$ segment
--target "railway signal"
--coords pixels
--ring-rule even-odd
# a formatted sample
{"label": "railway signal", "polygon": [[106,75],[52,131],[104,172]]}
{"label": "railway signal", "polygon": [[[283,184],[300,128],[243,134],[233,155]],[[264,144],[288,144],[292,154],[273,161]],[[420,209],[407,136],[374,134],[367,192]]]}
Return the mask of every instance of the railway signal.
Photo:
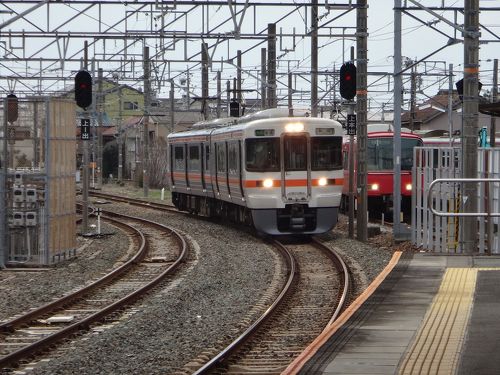
{"label": "railway signal", "polygon": [[81,70],[76,74],[75,79],[75,96],[76,104],[84,110],[90,106],[92,102],[92,78],[89,72],[85,71],[86,70]]}
{"label": "railway signal", "polygon": [[230,102],[230,117],[240,117],[240,103],[234,100]]}
{"label": "railway signal", "polygon": [[[461,80],[457,81],[455,85],[457,85],[456,86],[460,101],[463,102],[463,88],[464,83],[462,78]],[[478,96],[482,87],[482,83],[478,81]]]}
{"label": "railway signal", "polygon": [[8,94],[10,95],[7,95],[7,120],[10,124],[11,123],[15,122],[18,118],[18,100],[17,96],[13,94]]}
{"label": "railway signal", "polygon": [[342,65],[340,69],[340,93],[341,97],[347,100],[352,100],[356,95],[356,67],[353,63],[347,62]]}

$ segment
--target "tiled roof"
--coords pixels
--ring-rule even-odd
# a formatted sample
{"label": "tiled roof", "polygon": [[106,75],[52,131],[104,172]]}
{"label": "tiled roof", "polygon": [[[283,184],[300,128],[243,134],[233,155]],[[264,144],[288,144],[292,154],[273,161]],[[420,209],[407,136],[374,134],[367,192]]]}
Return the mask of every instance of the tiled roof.
{"label": "tiled roof", "polygon": [[[423,124],[427,123],[436,117],[448,111],[448,94],[449,90],[440,90],[437,95],[424,101],[424,102],[416,106],[414,114],[414,124]],[[461,103],[459,99],[458,94],[455,90],[452,91],[453,105],[452,103],[454,109],[461,106]],[[410,113],[411,112],[407,111],[403,113],[401,118],[402,124],[408,124],[410,119]]]}

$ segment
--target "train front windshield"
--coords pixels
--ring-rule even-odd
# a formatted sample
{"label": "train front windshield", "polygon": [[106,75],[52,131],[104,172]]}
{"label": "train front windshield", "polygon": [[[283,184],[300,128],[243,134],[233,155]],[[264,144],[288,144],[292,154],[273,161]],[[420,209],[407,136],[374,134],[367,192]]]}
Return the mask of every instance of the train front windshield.
{"label": "train front windshield", "polygon": [[280,142],[279,138],[260,138],[258,139],[250,139],[246,140],[246,169],[249,171],[261,171],[274,172],[280,170],[280,155],[279,150],[280,146]]}
{"label": "train front windshield", "polygon": [[[280,171],[280,142],[279,138],[259,138],[246,140],[246,169],[249,171]],[[342,141],[342,137],[311,137],[311,167],[312,171],[342,169],[342,150],[341,152]],[[303,171],[307,170],[307,138],[302,135],[292,135],[284,137],[284,165],[286,171]]]}
{"label": "train front windshield", "polygon": [[[389,138],[369,138],[367,144],[367,168],[369,171],[390,170],[394,169],[393,160],[393,137]],[[421,140],[412,138],[401,138],[401,170],[411,170],[413,163],[413,148],[422,145]]]}

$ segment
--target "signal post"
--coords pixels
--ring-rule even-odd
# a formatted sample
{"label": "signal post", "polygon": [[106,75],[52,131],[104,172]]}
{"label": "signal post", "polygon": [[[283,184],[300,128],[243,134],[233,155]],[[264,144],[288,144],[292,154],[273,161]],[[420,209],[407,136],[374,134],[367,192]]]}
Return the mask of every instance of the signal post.
{"label": "signal post", "polygon": [[83,161],[83,174],[82,178],[83,182],[82,191],[82,233],[88,233],[88,205],[89,183],[89,158],[88,141],[90,138],[90,121],[86,109],[92,104],[92,78],[89,72],[85,70],[80,70],[75,77],[75,100],[77,105],[82,108],[85,112],[84,118],[81,121],[81,139],[83,143],[84,160]]}
{"label": "signal post", "polygon": [[[347,119],[346,123],[347,135],[349,135],[349,199],[348,203],[349,209],[349,237],[354,239],[354,207],[355,203],[354,178],[354,137],[356,134],[356,124],[357,126],[356,116],[354,113],[354,108],[356,104],[353,100],[356,95],[356,66],[351,62],[347,62],[342,65],[340,69],[340,96],[348,101],[347,106]],[[354,60],[354,56],[351,56],[351,60]],[[353,55],[352,50],[350,55]]]}

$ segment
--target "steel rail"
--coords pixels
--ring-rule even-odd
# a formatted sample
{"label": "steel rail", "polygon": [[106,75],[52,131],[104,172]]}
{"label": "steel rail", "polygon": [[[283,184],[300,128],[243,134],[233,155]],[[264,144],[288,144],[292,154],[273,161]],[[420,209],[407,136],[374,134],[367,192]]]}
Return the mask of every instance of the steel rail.
{"label": "steel rail", "polygon": [[[0,358],[0,366],[4,367],[14,364],[27,357],[41,351],[43,349],[81,330],[88,330],[91,324],[100,321],[104,317],[120,309],[138,299],[164,279],[168,275],[180,265],[187,253],[188,247],[183,237],[178,232],[173,229],[158,223],[147,220],[111,212],[105,212],[105,219],[122,226],[126,225],[109,216],[113,216],[142,221],[168,230],[174,235],[176,240],[182,248],[180,255],[169,267],[147,284],[101,310],[65,328],[27,346]],[[141,240],[140,249],[133,258],[123,265],[94,283],[56,301],[31,312],[23,316],[3,324],[2,327],[4,331],[12,330],[13,327],[34,320],[35,316],[44,314],[57,308],[68,304],[75,299],[80,297],[98,286],[115,278],[127,270],[134,264],[139,263],[144,257],[148,249],[146,240],[143,234],[133,227],[129,226],[140,236]]]}
{"label": "steel rail", "polygon": [[124,197],[119,196],[111,194],[108,194],[100,192],[92,192],[92,191],[88,193],[91,196],[99,197],[111,200],[138,206],[146,206],[151,208],[164,210],[169,211],[173,211],[183,213],[177,210],[175,206],[166,204],[152,202],[136,198]]}
{"label": "steel rail", "polygon": [[283,301],[291,290],[292,285],[296,282],[298,271],[296,260],[288,249],[278,241],[274,240],[271,243],[281,251],[287,263],[288,269],[288,278],[281,292],[275,300],[257,320],[246,330],[220,353],[196,371],[193,375],[198,375],[205,374],[216,366],[222,362],[244,343],[252,333],[254,333],[272,314]]}
{"label": "steel rail", "polygon": [[[115,269],[93,283],[61,298],[40,307],[10,321],[0,324],[0,332],[10,332],[17,326],[28,323],[38,317],[63,306],[83,296],[83,295],[121,275],[134,265],[141,261],[144,257],[147,251],[147,245],[146,240],[143,234],[133,227],[129,226],[128,230],[134,233],[131,236],[140,238],[140,246],[138,252],[129,260],[121,266]],[[126,226],[115,219],[108,218],[117,225]]]}
{"label": "steel rail", "polygon": [[327,325],[328,326],[334,322],[345,307],[349,295],[351,291],[351,285],[350,274],[347,266],[340,255],[333,249],[328,247],[316,238],[312,238],[313,242],[316,246],[329,255],[329,256],[336,265],[339,271],[341,270],[340,275],[341,281],[343,285],[339,294],[337,306],[334,311],[330,320]]}

